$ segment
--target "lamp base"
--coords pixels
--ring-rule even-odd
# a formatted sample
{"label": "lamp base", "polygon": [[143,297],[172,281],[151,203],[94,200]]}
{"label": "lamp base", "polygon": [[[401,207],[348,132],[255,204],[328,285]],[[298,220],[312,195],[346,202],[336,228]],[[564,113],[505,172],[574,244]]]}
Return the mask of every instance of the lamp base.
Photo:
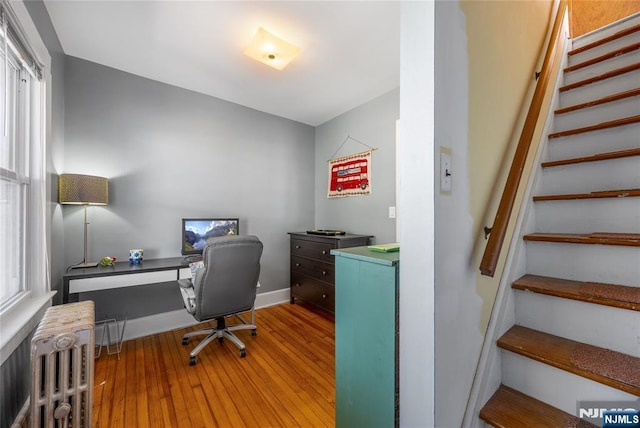
{"label": "lamp base", "polygon": [[87,268],[96,267],[98,266],[98,262],[84,262],[79,264],[71,266],[71,269],[82,268]]}

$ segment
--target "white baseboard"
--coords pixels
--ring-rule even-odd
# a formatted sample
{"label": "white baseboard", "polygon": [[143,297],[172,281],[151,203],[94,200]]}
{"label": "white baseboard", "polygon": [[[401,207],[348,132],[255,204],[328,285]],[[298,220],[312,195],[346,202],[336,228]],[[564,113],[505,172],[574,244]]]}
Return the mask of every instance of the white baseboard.
{"label": "white baseboard", "polygon": [[267,307],[279,304],[290,301],[290,288],[288,287],[283,289],[257,294],[255,304],[255,308],[258,309]]}
{"label": "white baseboard", "polygon": [[[184,309],[161,313],[139,318],[127,320],[123,335],[123,341],[129,340],[163,332],[186,327],[198,324],[198,321]],[[259,309],[279,304],[290,301],[290,289],[287,288],[278,290],[257,294],[254,308]],[[103,336],[104,324],[98,324],[95,331],[96,345]],[[112,343],[114,343],[117,336],[114,326],[111,330],[111,335]],[[122,328],[124,322],[120,321],[119,328]],[[105,335],[104,341],[105,346],[107,339]]]}

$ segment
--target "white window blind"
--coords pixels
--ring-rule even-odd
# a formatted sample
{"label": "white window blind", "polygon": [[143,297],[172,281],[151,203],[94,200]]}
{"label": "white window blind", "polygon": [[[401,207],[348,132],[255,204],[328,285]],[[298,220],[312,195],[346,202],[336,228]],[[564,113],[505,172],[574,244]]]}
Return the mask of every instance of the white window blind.
{"label": "white window blind", "polygon": [[[38,80],[42,80],[42,72],[43,66],[38,60],[25,33],[18,19],[6,0],[0,1],[0,14],[2,18],[3,25],[0,31],[2,39],[3,52],[5,45],[19,57],[19,61],[22,65],[32,76]],[[5,39],[5,33],[7,36]]]}

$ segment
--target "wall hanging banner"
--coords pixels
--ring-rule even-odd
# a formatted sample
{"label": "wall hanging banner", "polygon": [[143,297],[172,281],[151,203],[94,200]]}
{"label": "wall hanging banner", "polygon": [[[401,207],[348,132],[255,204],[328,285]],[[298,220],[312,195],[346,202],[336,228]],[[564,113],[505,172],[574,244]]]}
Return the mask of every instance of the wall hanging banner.
{"label": "wall hanging banner", "polygon": [[329,168],[328,173],[328,189],[327,198],[333,198],[340,197],[369,195],[371,192],[371,158],[372,150],[367,151],[333,159],[328,161]]}

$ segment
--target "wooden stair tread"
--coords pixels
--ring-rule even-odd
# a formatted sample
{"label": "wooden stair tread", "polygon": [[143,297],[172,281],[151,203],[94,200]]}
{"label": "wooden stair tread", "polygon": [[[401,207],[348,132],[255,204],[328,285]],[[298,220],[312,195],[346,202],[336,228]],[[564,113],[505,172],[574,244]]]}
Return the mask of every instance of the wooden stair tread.
{"label": "wooden stair tread", "polygon": [[573,135],[588,132],[605,129],[632,124],[640,122],[640,114],[635,116],[627,117],[604,122],[594,125],[562,131],[549,134],[550,139]]}
{"label": "wooden stair tread", "polygon": [[565,159],[561,160],[543,162],[541,165],[543,168],[587,162],[591,162],[595,161],[615,159],[627,157],[640,155],[640,147],[637,148],[619,151],[603,153],[598,154],[589,156]]}
{"label": "wooden stair tread", "polygon": [[603,233],[581,234],[540,233],[533,233],[524,236],[524,240],[529,241],[556,242],[563,243],[592,244],[626,246],[640,247],[640,234],[632,233]]}
{"label": "wooden stair tread", "polygon": [[571,200],[586,199],[616,198],[635,197],[640,197],[640,189],[623,189],[621,190],[597,191],[587,193],[571,194],[546,195],[534,196],[533,199],[535,201]]}
{"label": "wooden stair tread", "polygon": [[607,96],[594,100],[558,109],[556,109],[554,113],[558,115],[567,113],[587,108],[604,104],[640,95],[640,88],[635,88],[630,90],[614,94]]}
{"label": "wooden stair tread", "polygon": [[583,86],[603,80],[621,75],[630,72],[640,69],[640,62],[626,66],[595,76],[570,84],[560,87],[559,90],[561,92],[565,92]]}
{"label": "wooden stair tread", "polygon": [[515,325],[508,330],[498,341],[499,347],[580,376],[640,397],[640,358],[625,354],[559,337],[521,326]]}
{"label": "wooden stair tread", "polygon": [[634,43],[629,45],[613,50],[605,54],[599,56],[568,67],[564,68],[564,72],[570,72],[593,65],[606,60],[640,49],[640,43]]}
{"label": "wooden stair tread", "polygon": [[487,423],[495,427],[504,428],[536,427],[547,428],[567,427],[586,428],[597,427],[589,422],[576,417],[505,385],[501,385],[491,398],[483,407],[480,412],[480,418]]}
{"label": "wooden stair tread", "polygon": [[632,287],[623,285],[585,282],[526,274],[512,283],[512,288],[524,291],[529,291],[542,294],[624,309],[640,311],[640,287]]}
{"label": "wooden stair tread", "polygon": [[607,43],[612,41],[626,36],[635,32],[640,31],[640,25],[636,25],[622,30],[611,35],[595,41],[579,48],[573,49],[568,52],[569,57],[585,51],[589,50],[593,48]]}

